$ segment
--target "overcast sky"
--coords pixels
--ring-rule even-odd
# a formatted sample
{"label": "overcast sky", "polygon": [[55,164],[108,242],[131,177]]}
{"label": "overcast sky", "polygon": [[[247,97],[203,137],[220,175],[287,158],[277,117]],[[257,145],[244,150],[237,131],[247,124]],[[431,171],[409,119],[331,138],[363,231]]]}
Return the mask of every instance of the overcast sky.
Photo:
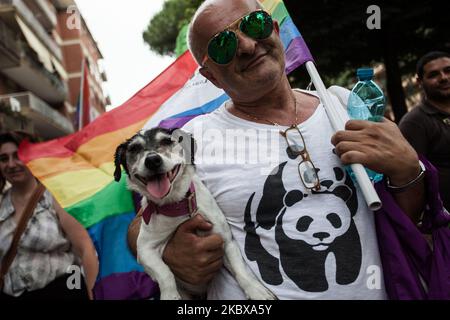
{"label": "overcast sky", "polygon": [[175,60],[168,57],[162,57],[152,52],[143,40],[142,33],[146,28],[152,16],[161,10],[164,0],[130,0],[126,1],[88,0],[75,0],[104,57],[103,65],[108,77],[108,82],[104,85],[105,93],[110,95],[113,107],[119,106],[147,84]]}

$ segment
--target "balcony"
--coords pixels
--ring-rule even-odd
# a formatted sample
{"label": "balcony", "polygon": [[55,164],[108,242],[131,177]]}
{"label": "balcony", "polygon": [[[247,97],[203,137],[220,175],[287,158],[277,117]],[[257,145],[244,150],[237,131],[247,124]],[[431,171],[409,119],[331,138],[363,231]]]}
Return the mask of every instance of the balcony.
{"label": "balcony", "polygon": [[36,53],[25,43],[19,41],[21,56],[20,64],[10,68],[4,68],[0,71],[27,90],[32,92],[49,103],[61,103],[65,101],[68,93],[67,85],[61,79],[56,72],[50,72],[39,60]]}
{"label": "balcony", "polygon": [[60,48],[49,34],[44,27],[35,16],[35,13],[25,4],[23,0],[0,0],[0,18],[8,22],[8,24],[13,24],[17,26],[15,15],[18,13],[19,15],[45,46],[59,61],[63,61],[63,57],[62,52]]}
{"label": "balcony", "polygon": [[16,36],[4,22],[0,20],[0,70],[4,68],[9,68],[20,64],[20,50]]}
{"label": "balcony", "polygon": [[74,129],[71,121],[62,115],[36,96],[29,92],[0,96],[0,105],[4,105],[9,106],[14,105],[14,110],[26,118],[27,122],[31,123],[34,129],[34,132],[46,139],[51,139],[67,135],[73,133]]}
{"label": "balcony", "polygon": [[29,8],[35,15],[37,19],[48,32],[52,31],[55,27],[57,23],[57,19],[56,10],[45,0],[24,0],[26,4]]}
{"label": "balcony", "polygon": [[107,82],[108,80],[107,76],[105,71],[103,71],[100,76],[101,76],[101,80],[104,82]]}
{"label": "balcony", "polygon": [[52,4],[59,10],[66,10],[69,6],[76,5],[74,1],[75,0],[52,0]]}

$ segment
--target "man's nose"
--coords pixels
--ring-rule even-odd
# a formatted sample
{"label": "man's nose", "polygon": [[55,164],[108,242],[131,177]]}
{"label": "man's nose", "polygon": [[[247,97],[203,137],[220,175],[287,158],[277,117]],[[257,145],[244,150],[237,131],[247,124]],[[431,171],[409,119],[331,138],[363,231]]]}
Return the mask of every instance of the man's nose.
{"label": "man's nose", "polygon": [[257,40],[253,39],[239,31],[237,31],[238,44],[237,55],[241,55],[245,54],[252,55],[255,51]]}
{"label": "man's nose", "polygon": [[441,82],[445,83],[450,81],[450,72],[448,72],[442,71],[440,74],[440,80],[439,78],[440,82]]}

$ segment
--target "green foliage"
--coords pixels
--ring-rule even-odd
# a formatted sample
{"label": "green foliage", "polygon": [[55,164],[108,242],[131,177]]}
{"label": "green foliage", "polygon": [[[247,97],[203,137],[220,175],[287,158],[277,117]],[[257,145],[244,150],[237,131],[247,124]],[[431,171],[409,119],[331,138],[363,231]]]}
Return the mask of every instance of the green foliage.
{"label": "green foliage", "polygon": [[[438,0],[363,0],[344,1],[330,0],[316,0],[312,2],[304,0],[284,0],[285,4],[290,14],[303,36],[314,58],[326,85],[336,84],[346,86],[356,83],[355,75],[356,69],[363,66],[374,66],[378,63],[385,63],[385,87],[396,121],[399,121],[406,111],[405,97],[402,85],[402,76],[413,76],[417,59],[428,51],[437,50],[450,51],[450,34],[448,30],[448,10],[443,9],[448,6],[448,1]],[[375,3],[381,10],[381,29],[369,30],[366,24],[367,20],[372,13],[367,14],[367,8]],[[291,82],[302,87],[310,80],[305,75],[305,71],[301,67],[291,74]]]}
{"label": "green foliage", "polygon": [[144,41],[149,45],[152,50],[162,55],[174,55],[177,37],[182,27],[189,23],[190,20],[198,7],[204,0],[166,0],[161,11],[152,18],[146,30],[144,31],[143,36]]}
{"label": "green foliage", "polygon": [[[444,26],[448,23],[448,12],[443,10],[445,1],[433,0],[411,0],[406,2],[402,0],[361,0],[345,1],[317,0],[313,2],[298,0],[284,0],[285,4],[292,18],[302,34],[316,61],[320,72],[328,79],[338,79],[343,85],[347,81],[342,73],[347,73],[350,77],[354,76],[356,69],[363,66],[373,66],[377,62],[384,62],[389,56],[397,60],[402,74],[410,74],[414,72],[416,62],[419,57],[428,51],[440,49],[449,51],[450,47],[448,28]],[[366,13],[367,8],[373,4],[378,5],[381,10],[381,30],[368,30],[366,22],[370,15]],[[300,69],[292,76],[301,80]]]}

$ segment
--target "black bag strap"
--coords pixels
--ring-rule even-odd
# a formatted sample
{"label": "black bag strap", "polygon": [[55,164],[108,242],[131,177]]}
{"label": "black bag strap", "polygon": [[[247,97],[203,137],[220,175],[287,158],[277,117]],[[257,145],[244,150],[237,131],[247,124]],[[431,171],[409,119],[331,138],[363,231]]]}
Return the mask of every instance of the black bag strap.
{"label": "black bag strap", "polygon": [[39,182],[36,188],[28,202],[25,208],[22,216],[15,231],[12,242],[10,247],[5,255],[1,264],[0,273],[0,292],[3,288],[4,282],[4,277],[7,273],[17,253],[19,241],[22,235],[25,230],[29,220],[33,214],[38,202],[46,190],[44,186]]}

